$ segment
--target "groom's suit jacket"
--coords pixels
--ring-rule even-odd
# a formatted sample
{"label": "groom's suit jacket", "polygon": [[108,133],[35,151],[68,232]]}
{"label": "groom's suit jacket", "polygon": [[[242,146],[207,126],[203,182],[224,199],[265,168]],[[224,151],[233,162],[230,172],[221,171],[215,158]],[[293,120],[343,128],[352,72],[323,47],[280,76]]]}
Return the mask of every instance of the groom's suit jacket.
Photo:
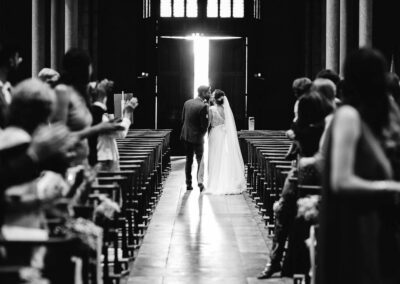
{"label": "groom's suit jacket", "polygon": [[195,144],[200,144],[204,143],[204,136],[207,130],[209,124],[208,111],[208,106],[201,98],[197,97],[197,98],[186,101],[183,108],[182,115],[182,121],[183,125],[181,133],[181,140]]}

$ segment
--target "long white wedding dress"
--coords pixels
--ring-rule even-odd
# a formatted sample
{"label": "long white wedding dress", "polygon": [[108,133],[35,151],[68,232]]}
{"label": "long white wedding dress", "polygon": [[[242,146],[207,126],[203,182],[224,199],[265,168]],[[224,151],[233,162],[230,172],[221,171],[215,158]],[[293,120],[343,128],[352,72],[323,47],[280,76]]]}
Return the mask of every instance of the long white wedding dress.
{"label": "long white wedding dress", "polygon": [[244,169],[244,164],[238,140],[236,127],[232,111],[231,110],[228,99],[224,96],[224,102],[222,106],[214,106],[210,107],[211,130],[208,137],[208,149],[204,159],[206,171],[206,187],[204,194],[222,195],[231,194],[240,194],[246,189],[246,185]]}

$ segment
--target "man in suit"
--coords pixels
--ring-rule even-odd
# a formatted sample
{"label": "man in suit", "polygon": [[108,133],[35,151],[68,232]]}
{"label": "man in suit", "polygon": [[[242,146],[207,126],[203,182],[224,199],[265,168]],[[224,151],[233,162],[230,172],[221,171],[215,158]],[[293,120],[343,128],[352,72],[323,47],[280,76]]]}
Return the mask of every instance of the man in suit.
{"label": "man in suit", "polygon": [[200,86],[198,89],[198,97],[186,101],[183,108],[182,116],[183,128],[182,126],[181,137],[185,146],[186,162],[185,169],[187,190],[192,190],[192,178],[191,174],[194,154],[195,154],[198,165],[197,175],[198,179],[198,186],[202,192],[205,186],[202,183],[202,178],[198,178],[203,174],[199,172],[201,160],[203,156],[204,146],[204,136],[207,131],[209,123],[208,114],[208,102],[211,92],[209,86]]}

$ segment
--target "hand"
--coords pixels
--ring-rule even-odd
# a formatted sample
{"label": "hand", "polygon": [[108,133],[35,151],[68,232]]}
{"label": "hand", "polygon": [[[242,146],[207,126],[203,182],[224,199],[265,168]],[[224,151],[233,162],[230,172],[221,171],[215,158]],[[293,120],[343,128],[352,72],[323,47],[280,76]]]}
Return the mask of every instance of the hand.
{"label": "hand", "polygon": [[133,98],[126,102],[124,107],[124,111],[125,110],[129,111],[129,109],[132,110],[136,109],[139,105],[138,100],[136,97],[133,97]]}
{"label": "hand", "polygon": [[108,122],[103,122],[100,124],[99,125],[99,133],[101,134],[105,134],[112,133],[118,131],[124,130],[124,127],[119,124],[119,123],[115,121],[112,121]]}
{"label": "hand", "polygon": [[286,130],[286,135],[289,139],[294,140],[295,136],[295,134],[293,130],[291,129],[287,131]]}
{"label": "hand", "polygon": [[32,136],[32,140],[29,147],[27,151],[30,156],[39,161],[42,161],[50,157],[56,156],[62,154],[64,156],[71,147],[78,142],[78,136],[71,134],[67,127],[61,123],[57,123],[50,126],[39,126]]}

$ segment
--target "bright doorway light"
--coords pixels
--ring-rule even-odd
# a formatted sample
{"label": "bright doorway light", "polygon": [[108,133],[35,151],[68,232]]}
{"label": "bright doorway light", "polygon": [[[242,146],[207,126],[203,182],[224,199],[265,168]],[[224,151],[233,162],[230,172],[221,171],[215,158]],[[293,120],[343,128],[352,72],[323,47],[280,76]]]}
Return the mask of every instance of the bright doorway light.
{"label": "bright doorway light", "polygon": [[198,34],[193,34],[193,41],[194,63],[194,97],[198,96],[197,95],[197,88],[202,85],[209,85],[209,38],[202,36]]}
{"label": "bright doorway light", "polygon": [[199,86],[204,85],[209,86],[209,44],[210,40],[225,40],[240,39],[240,37],[228,36],[205,36],[198,33],[194,33],[190,36],[161,36],[161,38],[180,39],[186,40],[193,41],[194,63],[194,83],[193,96],[196,97],[197,95],[197,90]]}

